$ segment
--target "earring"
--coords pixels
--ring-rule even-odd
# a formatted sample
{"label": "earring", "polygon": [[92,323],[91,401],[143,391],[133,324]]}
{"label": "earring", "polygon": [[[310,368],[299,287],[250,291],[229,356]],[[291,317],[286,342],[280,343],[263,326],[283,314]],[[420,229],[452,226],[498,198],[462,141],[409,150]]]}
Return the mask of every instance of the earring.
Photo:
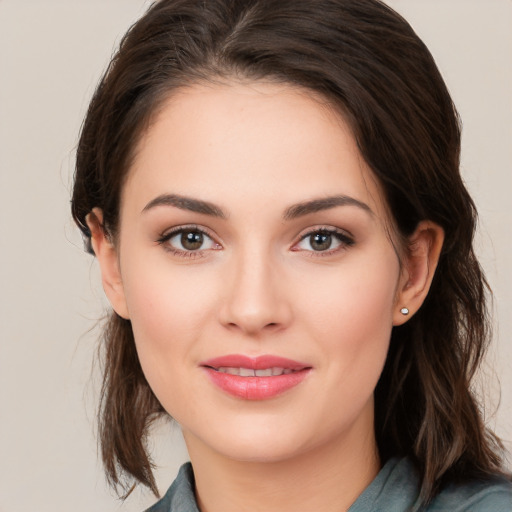
{"label": "earring", "polygon": [[409,313],[409,309],[405,307],[402,307],[400,311],[402,315],[407,316]]}

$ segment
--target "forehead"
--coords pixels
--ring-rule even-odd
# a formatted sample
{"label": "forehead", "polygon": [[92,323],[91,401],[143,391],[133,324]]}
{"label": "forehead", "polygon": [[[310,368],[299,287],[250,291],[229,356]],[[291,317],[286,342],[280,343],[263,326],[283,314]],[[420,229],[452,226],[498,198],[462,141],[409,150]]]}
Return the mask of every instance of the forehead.
{"label": "forehead", "polygon": [[123,192],[123,203],[135,201],[140,209],[153,198],[165,192],[192,196],[226,206],[227,211],[238,206],[276,207],[318,197],[345,194],[367,203],[379,214],[385,215],[385,206],[379,185],[360,154],[350,128],[337,109],[322,98],[307,90],[289,85],[256,82],[252,83],[205,84],[191,86],[174,92],[161,106],[141,138]]}

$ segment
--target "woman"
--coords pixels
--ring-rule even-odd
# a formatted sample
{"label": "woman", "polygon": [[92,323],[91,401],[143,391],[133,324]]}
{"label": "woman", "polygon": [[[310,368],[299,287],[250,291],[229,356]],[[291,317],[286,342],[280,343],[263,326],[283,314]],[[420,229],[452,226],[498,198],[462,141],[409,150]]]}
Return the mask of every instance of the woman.
{"label": "woman", "polygon": [[157,492],[145,443],[150,424],[158,417],[170,415],[181,425],[191,460],[153,511],[280,510],[364,511],[385,510],[511,510],[512,488],[503,469],[500,441],[485,428],[469,384],[487,346],[486,283],[472,249],[476,212],[459,174],[460,133],[457,114],[431,55],[406,22],[387,6],[374,0],[160,0],[130,29],[91,101],[78,148],[72,212],[101,268],[104,288],[114,310],[105,332],[106,359],[100,425],[103,460],[111,483],[122,486],[127,476]]}

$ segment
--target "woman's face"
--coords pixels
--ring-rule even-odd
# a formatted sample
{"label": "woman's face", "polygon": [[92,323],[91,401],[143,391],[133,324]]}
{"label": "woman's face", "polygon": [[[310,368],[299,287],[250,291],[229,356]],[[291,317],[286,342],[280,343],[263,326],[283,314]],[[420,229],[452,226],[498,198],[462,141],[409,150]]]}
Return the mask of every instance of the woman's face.
{"label": "woman's face", "polygon": [[131,320],[142,369],[153,391],[165,409],[181,424],[188,443],[239,460],[283,460],[321,447],[349,445],[355,447],[373,435],[373,392],[386,359],[391,329],[401,307],[396,296],[402,279],[397,255],[389,236],[390,223],[381,191],[362,158],[348,126],[338,114],[303,90],[282,85],[260,83],[194,86],[177,92],[168,100],[142,138],[123,190],[117,253],[121,283],[112,302],[118,312]]}

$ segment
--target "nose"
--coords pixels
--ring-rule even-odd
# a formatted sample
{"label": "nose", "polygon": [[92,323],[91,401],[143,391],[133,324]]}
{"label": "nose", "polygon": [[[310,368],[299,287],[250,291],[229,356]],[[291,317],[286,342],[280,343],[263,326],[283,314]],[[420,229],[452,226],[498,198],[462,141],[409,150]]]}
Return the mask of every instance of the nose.
{"label": "nose", "polygon": [[269,258],[254,250],[241,256],[232,263],[228,278],[224,286],[225,294],[223,298],[220,310],[220,320],[223,325],[231,330],[239,331],[250,336],[258,336],[264,333],[279,331],[286,328],[290,324],[292,317],[292,309],[286,293],[286,283],[278,266]]}

